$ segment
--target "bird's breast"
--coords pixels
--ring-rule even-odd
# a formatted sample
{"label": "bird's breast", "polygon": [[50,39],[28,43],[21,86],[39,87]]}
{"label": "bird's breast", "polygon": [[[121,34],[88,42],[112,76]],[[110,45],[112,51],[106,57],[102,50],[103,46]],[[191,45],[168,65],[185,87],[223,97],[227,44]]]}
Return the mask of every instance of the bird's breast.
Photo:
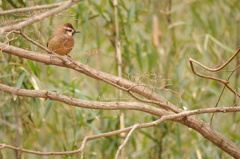
{"label": "bird's breast", "polygon": [[62,36],[58,35],[53,35],[48,41],[48,48],[56,53],[60,55],[64,55],[69,54],[69,53],[73,48],[74,44],[74,40],[72,36],[66,35]]}

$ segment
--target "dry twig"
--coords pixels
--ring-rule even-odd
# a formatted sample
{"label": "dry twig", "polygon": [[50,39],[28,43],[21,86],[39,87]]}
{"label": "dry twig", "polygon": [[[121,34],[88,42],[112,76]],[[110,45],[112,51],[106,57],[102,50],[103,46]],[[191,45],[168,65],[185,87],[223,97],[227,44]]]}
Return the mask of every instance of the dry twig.
{"label": "dry twig", "polygon": [[[0,149],[6,148],[11,149],[18,151],[34,154],[41,155],[67,155],[71,154],[82,153],[84,150],[88,141],[104,137],[116,135],[124,132],[131,131],[133,132],[135,129],[139,129],[151,127],[158,125],[168,120],[175,120],[178,118],[183,118],[192,115],[200,114],[204,113],[223,112],[223,113],[230,112],[235,112],[240,111],[240,106],[236,106],[238,107],[232,107],[212,108],[208,108],[196,110],[189,111],[185,111],[178,114],[171,114],[163,116],[159,119],[155,121],[147,123],[137,124],[123,129],[105,133],[90,136],[86,136],[83,140],[81,145],[79,149],[71,151],[57,152],[44,152],[29,150],[13,146],[4,144],[0,144]],[[123,146],[125,145],[128,139],[126,137],[126,139]],[[131,133],[129,133],[128,137],[130,137]]]}
{"label": "dry twig", "polygon": [[134,124],[132,128],[125,139],[121,145],[121,147],[120,145],[115,156],[115,159],[117,159],[124,146],[126,145],[130,137],[134,131],[139,125],[140,124],[135,124],[135,126]]}
{"label": "dry twig", "polygon": [[231,91],[237,96],[240,98],[240,94],[238,93],[233,89],[229,86],[229,81],[224,80],[210,76],[203,75],[195,71],[193,64],[194,63],[200,66],[206,70],[213,72],[216,72],[222,69],[228,65],[239,53],[240,52],[240,48],[238,48],[238,50],[233,54],[231,58],[224,63],[224,64],[219,67],[215,69],[209,68],[205,66],[199,62],[191,58],[189,58],[190,65],[193,73],[198,76],[200,77],[214,80],[224,84],[225,86],[226,87]]}
{"label": "dry twig", "polygon": [[10,10],[0,11],[0,15],[12,14],[17,13],[32,11],[40,10],[42,9],[46,9],[58,7],[64,4],[65,3],[67,2],[60,2],[58,3],[51,4],[45,5],[40,5],[31,7],[19,8]]}
{"label": "dry twig", "polygon": [[60,12],[70,7],[76,3],[82,1],[80,0],[75,0],[77,1],[70,0],[68,1],[56,8],[47,12],[45,12],[41,14],[37,15],[27,19],[27,20],[24,21],[17,24],[12,25],[8,26],[7,26],[0,28],[0,34],[1,36],[4,32],[8,32],[14,30],[19,30],[26,26],[27,26],[33,23],[41,20],[52,15]]}

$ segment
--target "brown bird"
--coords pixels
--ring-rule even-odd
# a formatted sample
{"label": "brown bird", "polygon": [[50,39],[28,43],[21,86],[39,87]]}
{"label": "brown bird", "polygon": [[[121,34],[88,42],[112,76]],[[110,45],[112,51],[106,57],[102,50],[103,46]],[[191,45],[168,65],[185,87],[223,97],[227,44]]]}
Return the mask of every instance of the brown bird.
{"label": "brown bird", "polygon": [[60,55],[65,55],[69,54],[69,52],[73,49],[74,45],[74,40],[73,36],[75,33],[79,33],[80,31],[75,30],[72,25],[73,24],[67,23],[60,26],[53,32],[52,36],[48,39],[47,46],[50,50]]}

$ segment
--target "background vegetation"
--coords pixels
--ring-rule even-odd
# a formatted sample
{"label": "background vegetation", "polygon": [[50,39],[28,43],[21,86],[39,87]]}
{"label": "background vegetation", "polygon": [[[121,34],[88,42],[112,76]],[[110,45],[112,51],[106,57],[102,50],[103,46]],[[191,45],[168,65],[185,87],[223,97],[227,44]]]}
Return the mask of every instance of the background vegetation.
{"label": "background vegetation", "polygon": [[[75,34],[75,46],[70,55],[79,61],[92,67],[111,74],[117,75],[117,64],[115,56],[115,39],[117,34],[121,43],[123,77],[137,82],[140,77],[144,83],[158,87],[169,84],[168,90],[154,90],[181,108],[185,108],[190,110],[215,106],[223,86],[219,83],[194,76],[189,66],[188,58],[191,57],[210,67],[215,67],[227,60],[234,52],[239,44],[240,37],[239,33],[240,5],[239,0],[222,0],[218,1],[212,0],[147,0],[143,1],[137,0],[119,0],[118,9],[119,31],[116,30],[113,1],[105,0],[98,1],[92,0],[85,0],[66,11],[24,28],[24,32],[33,39],[44,45],[56,27],[67,22],[71,22],[77,30],[81,30],[81,34]],[[5,93],[0,93],[0,142],[42,151],[60,151],[73,150],[79,147],[84,136],[106,132],[119,129],[119,119],[120,111],[112,111],[90,110],[72,107],[55,101],[13,96]],[[6,54],[0,53],[0,82],[14,87],[29,89],[46,89],[58,92],[81,99],[91,100],[117,101],[117,90],[111,86],[92,79],[68,69],[55,66],[50,66]],[[136,130],[124,150],[126,158],[150,159],[163,158],[211,158],[225,158],[230,157],[193,130],[174,122],[167,122],[153,128]],[[89,159],[98,158],[113,158],[119,145],[123,139],[118,135],[89,142],[83,157]],[[229,139],[240,145],[239,114],[216,114],[213,121],[213,127]],[[60,2],[56,0],[15,1],[5,0],[0,2],[2,11],[20,7],[25,7]],[[154,120],[155,117],[137,111],[124,111],[126,126]],[[44,52],[21,37],[10,33],[9,37],[12,45],[40,52]],[[1,17],[1,24],[10,24],[44,11],[35,11]],[[223,95],[218,106],[233,106],[240,103],[230,91],[226,90]],[[230,81],[233,88],[239,88],[239,71],[233,75]],[[4,158],[16,158],[18,154],[9,149],[2,152]],[[23,153],[21,158],[56,158],[56,156],[44,157]],[[225,79],[230,73],[221,72],[212,75]],[[198,115],[204,121],[209,122],[212,114]],[[235,59],[226,69],[232,70],[237,64]],[[69,159],[79,158],[80,155],[58,157]],[[121,100],[126,101],[131,100],[127,95],[123,94]],[[1,42],[7,41],[5,37],[1,37]],[[209,74],[199,68],[200,73]]]}

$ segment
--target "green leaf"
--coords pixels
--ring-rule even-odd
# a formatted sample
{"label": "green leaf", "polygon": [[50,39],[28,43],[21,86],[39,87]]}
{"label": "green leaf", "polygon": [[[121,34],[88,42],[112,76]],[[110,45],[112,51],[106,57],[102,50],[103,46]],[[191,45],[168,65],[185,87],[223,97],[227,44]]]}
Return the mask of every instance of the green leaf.
{"label": "green leaf", "polygon": [[25,78],[26,73],[24,71],[20,76],[17,82],[16,86],[17,88],[21,88],[22,85]]}
{"label": "green leaf", "polygon": [[101,134],[101,131],[95,126],[91,124],[86,124],[97,134]]}
{"label": "green leaf", "polygon": [[[21,88],[23,84],[24,78],[25,80],[25,75],[26,75],[24,71],[20,76],[17,82],[16,87],[17,88]],[[15,101],[17,97],[18,96],[14,95],[13,100]]]}
{"label": "green leaf", "polygon": [[51,108],[54,101],[53,100],[49,100],[47,103],[45,110],[44,117],[45,118],[46,118]]}
{"label": "green leaf", "polygon": [[136,43],[136,49],[137,61],[139,66],[141,70],[143,69],[142,60],[142,51],[139,43]]}
{"label": "green leaf", "polygon": [[7,0],[7,2],[11,4],[14,8],[20,8],[11,0]]}
{"label": "green leaf", "polygon": [[131,24],[131,22],[133,18],[135,11],[135,9],[136,5],[134,1],[131,6],[130,11],[127,13],[129,13],[128,16],[128,24]]}

